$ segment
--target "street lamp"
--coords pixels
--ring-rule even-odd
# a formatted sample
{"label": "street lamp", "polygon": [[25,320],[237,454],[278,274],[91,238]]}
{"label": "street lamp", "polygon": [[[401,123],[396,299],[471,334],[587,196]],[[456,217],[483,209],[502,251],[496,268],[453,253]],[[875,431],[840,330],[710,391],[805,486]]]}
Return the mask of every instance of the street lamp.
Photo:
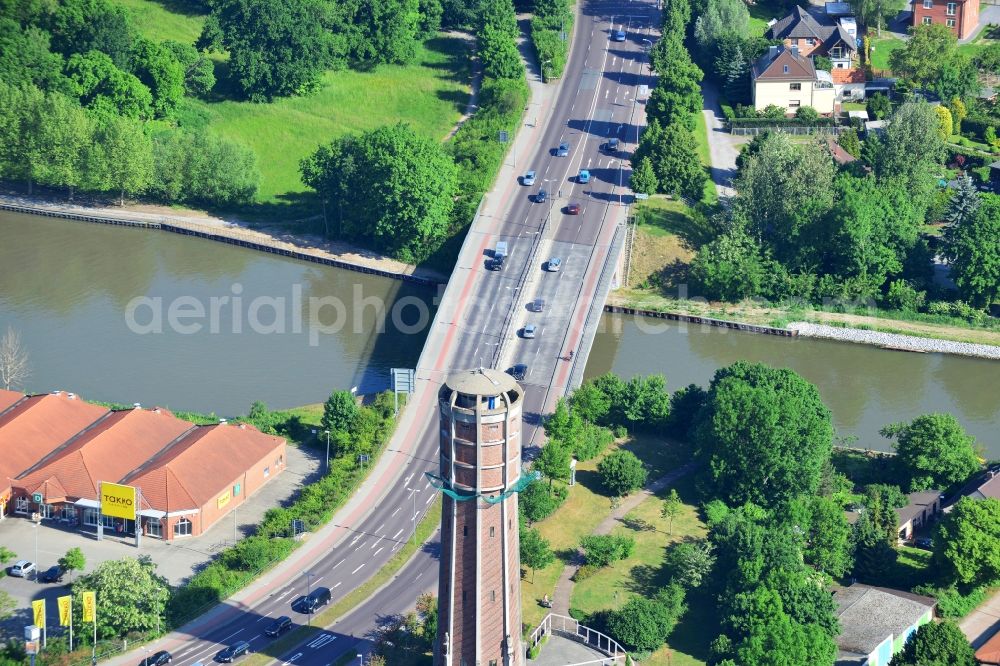
{"label": "street lamp", "polygon": [[[311,579],[317,574],[309,572],[303,572],[307,579],[307,588],[306,603],[308,603],[308,599],[311,592]],[[307,626],[311,626],[311,621],[312,609],[307,608]]]}
{"label": "street lamp", "polygon": [[329,474],[330,466],[330,431],[328,430],[323,431],[326,435],[327,442],[326,455],[326,470]]}
{"label": "street lamp", "polygon": [[359,653],[355,655],[359,660],[359,666],[362,666],[363,664],[363,654]]}
{"label": "street lamp", "polygon": [[406,489],[411,492],[412,504],[412,514],[411,521],[413,525],[412,535],[413,545],[416,546],[416,492],[418,491],[407,486]]}
{"label": "street lamp", "polygon": [[40,524],[40,521],[34,521],[34,530],[35,562],[35,577],[36,583],[41,583],[38,573],[39,562],[38,559],[38,528]]}

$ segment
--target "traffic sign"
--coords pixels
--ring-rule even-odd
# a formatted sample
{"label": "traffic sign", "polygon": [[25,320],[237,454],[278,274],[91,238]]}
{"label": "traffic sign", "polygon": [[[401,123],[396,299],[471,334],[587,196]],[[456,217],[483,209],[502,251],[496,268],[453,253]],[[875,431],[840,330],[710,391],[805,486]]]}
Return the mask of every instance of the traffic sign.
{"label": "traffic sign", "polygon": [[501,129],[498,133],[498,139],[500,143],[506,143],[509,139],[509,132]]}
{"label": "traffic sign", "polygon": [[635,199],[640,200],[645,200],[649,198],[649,195],[645,193],[636,193],[634,196]]}
{"label": "traffic sign", "polygon": [[32,498],[33,502],[40,504],[43,500],[43,494],[40,492],[37,492],[33,493]]}

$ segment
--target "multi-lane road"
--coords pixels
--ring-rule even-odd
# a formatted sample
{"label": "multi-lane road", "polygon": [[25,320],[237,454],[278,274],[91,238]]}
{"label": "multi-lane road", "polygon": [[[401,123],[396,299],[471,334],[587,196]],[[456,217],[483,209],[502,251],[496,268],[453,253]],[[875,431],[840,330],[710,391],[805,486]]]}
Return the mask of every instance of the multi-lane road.
{"label": "multi-lane road", "polygon": [[[263,651],[271,640],[262,632],[272,618],[289,614],[296,623],[306,624],[308,616],[293,611],[290,604],[310,587],[329,587],[334,602],[372,575],[411,537],[415,525],[436,495],[422,473],[436,469],[438,440],[435,396],[439,385],[449,371],[482,365],[506,368],[517,363],[527,364],[524,435],[526,448],[539,440],[541,416],[568,387],[571,351],[579,350],[583,326],[615,227],[624,220],[629,153],[634,149],[644,112],[635,99],[641,84],[651,85],[644,48],[654,39],[655,3],[617,0],[582,2],[574,29],[572,54],[557,93],[537,113],[543,122],[521,130],[531,144],[508,158],[508,164],[469,234],[417,368],[418,391],[379,467],[333,526],[253,587],[184,630],[171,634],[150,648],[171,650],[175,666],[209,662],[220,648],[239,640],[250,641],[252,651]],[[380,617],[409,609],[419,593],[437,588],[437,544],[429,544],[406,565],[392,581],[329,629],[279,656],[278,662],[322,666],[362,647],[360,643]],[[507,240],[510,251],[502,271],[488,270],[490,256],[497,240]],[[535,170],[537,184],[525,187],[514,175]],[[536,325],[536,338],[524,339],[515,334],[529,323]],[[601,149],[610,137],[620,139],[619,151],[615,155]],[[551,256],[563,259],[558,273],[543,270]],[[546,301],[544,312],[530,312],[528,304],[538,297]],[[557,158],[554,150],[563,141],[570,143],[569,155]],[[539,188],[551,193],[546,203],[534,202]],[[590,183],[576,182],[581,168],[591,173]],[[612,41],[613,31],[624,28],[626,41]],[[570,202],[581,205],[579,215],[565,214]]]}

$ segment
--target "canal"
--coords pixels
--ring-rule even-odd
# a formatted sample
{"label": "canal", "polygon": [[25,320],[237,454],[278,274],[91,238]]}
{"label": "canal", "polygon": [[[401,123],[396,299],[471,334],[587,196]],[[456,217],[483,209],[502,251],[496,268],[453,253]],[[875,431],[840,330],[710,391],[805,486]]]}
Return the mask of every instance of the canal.
{"label": "canal", "polygon": [[838,437],[853,439],[852,445],[887,450],[890,443],[877,433],[886,423],[909,420],[926,412],[952,412],[994,459],[1000,457],[1000,362],[959,356],[891,351],[869,346],[825,340],[752,334],[707,326],[605,314],[587,366],[587,378],[611,371],[627,378],[640,373],[663,373],[671,390],[694,383],[707,387],[716,369],[744,359],[792,369],[817,386],[832,414]]}
{"label": "canal", "polygon": [[[435,290],[158,231],[113,227],[0,212],[0,336],[9,324],[20,332],[29,352],[32,374],[24,387],[31,391],[69,390],[91,399],[233,415],[245,413],[254,399],[279,408],[323,401],[332,389],[354,387],[365,393],[386,388],[391,367],[413,367],[427,333],[420,320],[432,314]],[[1000,362],[941,355],[898,352],[823,340],[783,338],[618,315],[605,315],[588,362],[588,378],[611,371],[627,377],[640,373],[663,372],[671,390],[692,383],[707,385],[716,369],[742,358],[791,368],[819,387],[841,437],[857,437],[855,445],[888,448],[877,432],[883,425],[933,411],[953,412],[994,458],[1000,456]]]}

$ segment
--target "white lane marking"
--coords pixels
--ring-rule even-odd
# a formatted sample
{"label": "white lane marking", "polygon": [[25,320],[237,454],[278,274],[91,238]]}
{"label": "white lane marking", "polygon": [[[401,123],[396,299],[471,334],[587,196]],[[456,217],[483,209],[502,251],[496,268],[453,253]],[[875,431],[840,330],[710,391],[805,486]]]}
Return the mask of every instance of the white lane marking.
{"label": "white lane marking", "polygon": [[431,483],[432,482],[428,481],[427,482],[425,485],[425,489],[431,487]]}
{"label": "white lane marking", "polygon": [[335,589],[341,585],[342,583],[343,582],[338,582],[337,584],[333,586],[333,589]]}
{"label": "white lane marking", "polygon": [[288,661],[284,662],[282,666],[287,666],[302,656],[302,652],[298,653],[297,653],[291,657]]}
{"label": "white lane marking", "polygon": [[376,539],[370,548],[370,549],[374,549],[378,544],[382,538],[383,537],[378,537],[380,538]]}
{"label": "white lane marking", "polygon": [[393,517],[400,511],[401,507],[397,507],[397,509],[392,513],[390,517]]}
{"label": "white lane marking", "polygon": [[253,637],[247,640],[248,644],[249,643],[255,640],[261,636],[261,634],[258,634]]}
{"label": "white lane marking", "polygon": [[432,496],[428,497],[426,503],[425,501],[425,505],[430,503],[434,498],[433,494]]}
{"label": "white lane marking", "polygon": [[351,572],[352,574],[352,575],[357,573],[364,565],[364,563],[363,563],[356,568],[356,569]]}
{"label": "white lane marking", "polygon": [[315,649],[322,647],[336,640],[337,637],[329,633],[324,633],[307,644],[308,647]]}
{"label": "white lane marking", "polygon": [[335,569],[345,562],[344,561],[346,560],[342,560],[337,563],[337,564],[333,566],[331,570]]}
{"label": "white lane marking", "polygon": [[359,533],[350,543],[349,545],[352,546],[360,539],[361,539],[363,535]]}
{"label": "white lane marking", "polygon": [[257,620],[258,623],[266,620],[270,618],[268,617],[270,616],[266,615]]}
{"label": "white lane marking", "polygon": [[403,532],[403,531],[402,527],[401,529],[390,538],[395,539]]}
{"label": "white lane marking", "polygon": [[407,485],[412,477],[413,477],[414,473],[411,473],[411,474],[404,478],[404,485]]}
{"label": "white lane marking", "polygon": [[384,551],[384,547],[381,547],[370,556],[374,557],[377,556],[383,549]]}

